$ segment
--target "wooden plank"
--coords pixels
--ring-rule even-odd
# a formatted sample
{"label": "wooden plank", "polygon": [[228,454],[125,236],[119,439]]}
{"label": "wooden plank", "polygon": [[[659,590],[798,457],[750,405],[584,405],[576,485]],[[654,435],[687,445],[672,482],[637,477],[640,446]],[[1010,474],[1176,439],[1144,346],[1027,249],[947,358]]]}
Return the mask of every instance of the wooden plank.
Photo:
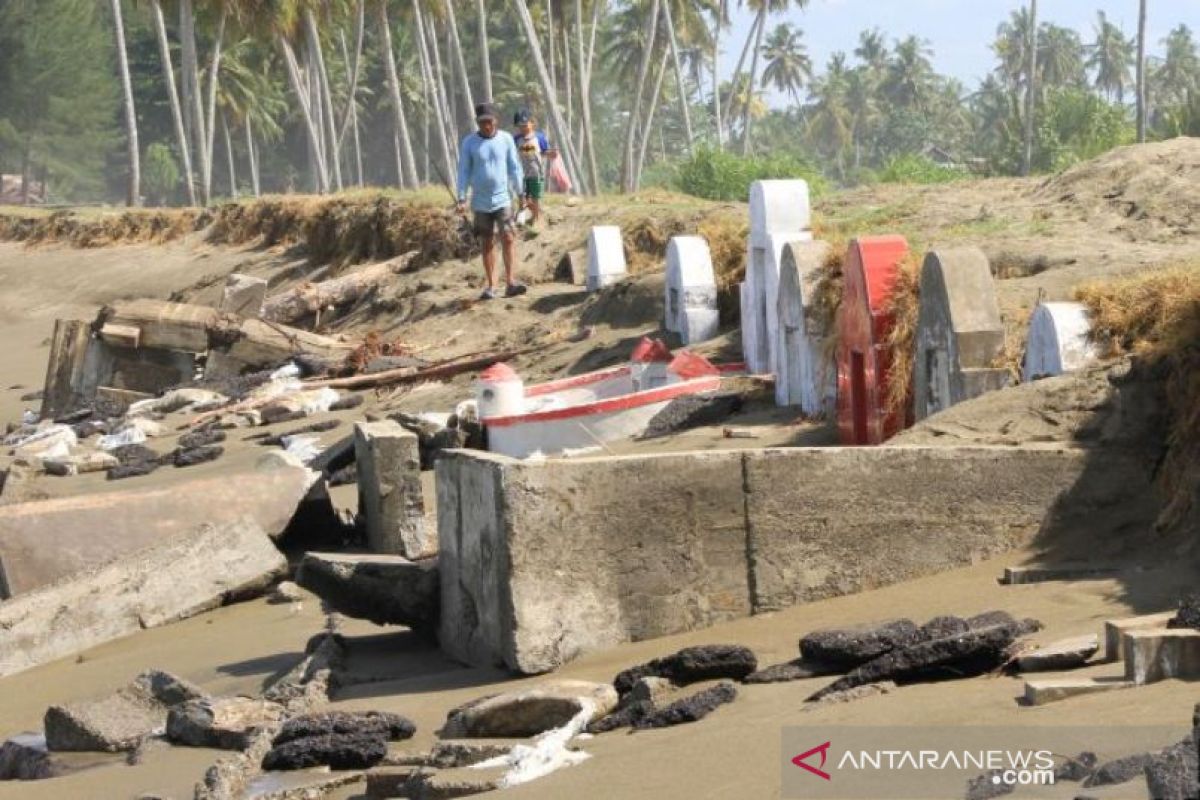
{"label": "wooden plank", "polygon": [[60,417],[77,407],[82,401],[79,391],[83,376],[86,355],[91,338],[91,328],[89,323],[77,320],[56,320],[50,348],[41,412],[41,418],[46,419]]}

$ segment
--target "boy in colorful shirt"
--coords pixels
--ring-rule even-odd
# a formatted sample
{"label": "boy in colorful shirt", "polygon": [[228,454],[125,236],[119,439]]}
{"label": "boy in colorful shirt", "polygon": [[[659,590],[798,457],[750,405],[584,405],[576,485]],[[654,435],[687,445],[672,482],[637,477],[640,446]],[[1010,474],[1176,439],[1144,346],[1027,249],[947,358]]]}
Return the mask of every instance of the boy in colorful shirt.
{"label": "boy in colorful shirt", "polygon": [[531,224],[536,224],[540,215],[540,204],[545,188],[547,170],[546,159],[556,157],[556,152],[552,150],[544,133],[536,128],[535,119],[529,111],[522,109],[513,117],[517,130],[514,136],[524,175],[524,200],[531,213]]}

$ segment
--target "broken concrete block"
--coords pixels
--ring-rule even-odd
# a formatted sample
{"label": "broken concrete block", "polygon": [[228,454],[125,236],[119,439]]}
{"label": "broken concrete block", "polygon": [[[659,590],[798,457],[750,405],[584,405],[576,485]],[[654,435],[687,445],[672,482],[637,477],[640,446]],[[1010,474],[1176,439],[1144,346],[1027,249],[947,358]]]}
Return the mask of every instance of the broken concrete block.
{"label": "broken concrete block", "polygon": [[133,749],[145,738],[164,726],[170,708],[180,703],[193,701],[205,697],[201,690],[169,674],[152,671],[141,675],[130,684],[103,698],[49,707],[44,718],[45,735],[48,748],[55,751],[92,751],[113,752]]}
{"label": "broken concrete block", "polygon": [[384,765],[374,767],[366,772],[366,797],[374,800],[378,798],[399,798],[409,796],[407,789],[414,776],[419,770],[419,766],[398,766],[386,765],[390,758],[385,760]]}
{"label": "broken concrete block", "polygon": [[55,419],[81,406],[86,400],[88,393],[86,385],[87,357],[92,339],[92,330],[89,323],[77,320],[56,320],[51,340],[40,415],[43,420]]}
{"label": "broken concrete block", "polygon": [[73,454],[67,456],[46,458],[42,462],[43,467],[48,474],[60,476],[67,476],[107,470],[116,467],[120,463],[116,456],[105,452],[93,451]]}
{"label": "broken concrete block", "polygon": [[1192,595],[1185,597],[1181,602],[1177,614],[1166,624],[1169,629],[1200,629],[1200,595]]}
{"label": "broken concrete block", "polygon": [[977,247],[938,248],[927,253],[920,273],[919,312],[912,380],[914,416],[920,420],[988,391],[1003,388],[1011,381],[1008,369],[998,367],[1004,348],[1005,333],[988,258]]}
{"label": "broken concrete block", "polygon": [[807,660],[847,669],[851,669],[898,648],[906,647],[916,643],[921,639],[921,634],[914,622],[907,619],[898,619],[879,623],[862,625],[850,628],[822,630],[809,633],[800,640],[799,646],[802,657]]}
{"label": "broken concrete block", "polygon": [[436,743],[430,753],[428,760],[429,765],[441,769],[451,769],[471,766],[491,759],[509,754],[515,744],[511,740],[499,741],[475,740],[444,740]]}
{"label": "broken concrete block", "polygon": [[[333,796],[336,790],[365,782],[365,773],[356,771],[331,772],[324,770],[314,770],[301,772],[260,774],[245,785],[244,794],[238,795],[253,800],[311,800]],[[347,790],[352,793],[344,796],[361,797],[355,790]],[[137,800],[170,800],[167,798],[143,798]],[[203,798],[210,798],[214,795],[204,794]]]}
{"label": "broken concrete block", "polygon": [[244,317],[260,317],[267,293],[268,281],[262,278],[236,273],[232,273],[227,276],[218,310]]}
{"label": "broken concrete block", "polygon": [[0,599],[19,596],[93,567],[120,560],[144,548],[169,540],[183,531],[195,531],[201,524],[226,525],[242,519],[250,520],[272,537],[281,537],[300,504],[319,476],[308,469],[286,468],[269,472],[231,473],[165,487],[158,486],[7,505],[0,508]]}
{"label": "broken concrete block", "polygon": [[438,567],[436,558],[413,562],[399,556],[328,553],[306,553],[295,578],[301,586],[318,595],[335,610],[348,616],[369,620],[378,624],[404,625],[424,631],[437,630],[440,600]]}
{"label": "broken concrete block", "polygon": [[503,787],[502,781],[508,768],[499,767],[482,770],[473,767],[439,771],[421,771],[415,774],[407,790],[412,800],[450,800],[494,791]]}
{"label": "broken concrete block", "polygon": [[604,716],[617,707],[618,695],[611,685],[572,680],[558,680],[536,685],[532,688],[481,698],[451,711],[441,732],[442,738],[520,738],[532,736],[563,726],[586,708],[590,708],[592,721]]}
{"label": "broken concrete block", "polygon": [[668,242],[665,289],[665,330],[679,334],[684,345],[702,342],[712,338],[718,333],[719,323],[716,282],[708,242],[701,236],[675,236]]}
{"label": "broken concrete block", "polygon": [[153,395],[146,392],[103,386],[98,386],[95,392],[95,398],[97,406],[102,406],[106,409],[106,413],[112,413],[121,414],[126,413],[131,406],[139,402],[153,399]]}
{"label": "broken concrete block", "polygon": [[139,347],[141,339],[141,330],[136,326],[107,323],[102,326],[98,335],[106,343],[113,346],[134,349]]}
{"label": "broken concrete block", "polygon": [[[1150,764],[1154,755],[1150,753],[1139,753],[1115,759],[1100,765],[1083,783],[1083,787],[1090,788],[1122,784],[1144,776],[1146,767]],[[1154,800],[1159,800],[1156,794]]]}
{"label": "broken concrete block", "polygon": [[1200,756],[1197,752],[1197,742],[1190,736],[1183,741],[1154,754],[1144,766],[1144,772],[1149,796],[1158,800],[1191,800],[1200,796]]}
{"label": "broken concrete block", "polygon": [[1194,678],[1200,676],[1200,630],[1188,629],[1135,630],[1125,633],[1122,639],[1122,657],[1125,667],[1125,678],[1139,685],[1156,682],[1170,678]]}
{"label": "broken concrete block", "polygon": [[1072,697],[1134,687],[1134,682],[1116,678],[1083,678],[1079,679],[1058,679],[1026,681],[1024,695],[1025,702],[1030,705],[1043,705],[1067,699]]}
{"label": "broken concrete block", "polygon": [[265,700],[244,697],[198,698],[171,709],[166,719],[166,736],[174,744],[230,750],[242,750],[248,747],[253,736],[262,728],[280,720],[285,712],[282,706]]}
{"label": "broken concrete block", "polygon": [[588,242],[588,260],[586,284],[587,291],[593,292],[625,278],[627,271],[623,242],[620,228],[616,226],[594,226],[590,232]]}
{"label": "broken concrete block", "polygon": [[[76,574],[70,578],[0,603],[0,676],[13,674],[141,630],[185,618],[220,605],[224,598],[267,587],[287,570],[286,560],[260,526],[246,519],[218,524],[205,524],[184,534],[179,532],[116,561]],[[60,613],[63,608],[73,609],[71,614]],[[96,597],[104,597],[104,603],[95,602]]]}
{"label": "broken concrete block", "polygon": [[1099,649],[1099,640],[1098,635],[1093,634],[1061,640],[1020,655],[1015,660],[1015,665],[1020,672],[1030,672],[1051,671],[1072,669],[1083,666]]}
{"label": "broken concrete block", "polygon": [[21,781],[42,780],[57,777],[93,767],[112,765],[124,760],[123,756],[104,753],[70,753],[52,752],[48,749],[45,737],[39,733],[26,732],[14,735],[0,744],[0,781]]}
{"label": "broken concrete block", "polygon": [[588,251],[583,249],[569,251],[565,254],[557,265],[554,276],[556,281],[562,282],[577,286],[586,286],[588,267]]}
{"label": "broken concrete block", "polygon": [[704,689],[674,702],[637,719],[633,723],[634,729],[645,729],[667,727],[701,720],[721,705],[733,702],[737,696],[737,689],[731,682],[723,681],[717,685]]}
{"label": "broken concrete block", "polygon": [[1122,641],[1125,634],[1137,630],[1165,629],[1170,620],[1174,618],[1176,612],[1168,611],[1152,614],[1106,621],[1104,625],[1105,647],[1104,660],[1109,663],[1121,660]]}
{"label": "broken concrete block", "polygon": [[209,349],[209,331],[219,328],[219,311],[209,307],[144,298],[116,301],[100,313],[101,326],[110,325],[140,329],[139,347],[147,349],[157,348],[195,353],[203,353]]}
{"label": "broken concrete block", "polygon": [[775,388],[776,404],[780,406],[798,406],[805,415],[814,416],[831,413],[836,397],[836,366],[825,343],[834,331],[824,329],[815,302],[816,288],[824,263],[828,260],[830,248],[827,243],[814,241],[791,241],[785,245],[781,259],[777,309],[776,351],[778,355]]}
{"label": "broken concrete block", "polygon": [[737,645],[703,645],[683,649],[667,657],[653,660],[623,671],[614,678],[613,685],[621,695],[628,693],[640,679],[649,676],[664,677],[680,687],[703,681],[725,678],[740,680],[757,670],[757,659],[750,649]]}
{"label": "broken concrete block", "polygon": [[1100,567],[1089,565],[1057,565],[1050,566],[1006,567],[1000,582],[1006,585],[1018,585],[1057,581],[1100,580],[1111,578],[1119,574],[1119,570],[1111,567]]}
{"label": "broken concrete block", "polygon": [[420,452],[418,436],[391,419],[375,422],[364,422],[355,424],[355,457],[359,478],[359,507],[366,519],[368,544],[375,552],[405,556],[411,560],[436,553],[436,536],[431,536],[425,524],[425,506],[420,473]]}
{"label": "broken concrete block", "polygon": [[1030,318],[1022,374],[1022,382],[1029,382],[1045,377],[1050,377],[1079,370],[1091,363],[1098,357],[1097,348],[1090,338],[1091,324],[1086,306],[1076,302],[1045,302],[1038,305]]}

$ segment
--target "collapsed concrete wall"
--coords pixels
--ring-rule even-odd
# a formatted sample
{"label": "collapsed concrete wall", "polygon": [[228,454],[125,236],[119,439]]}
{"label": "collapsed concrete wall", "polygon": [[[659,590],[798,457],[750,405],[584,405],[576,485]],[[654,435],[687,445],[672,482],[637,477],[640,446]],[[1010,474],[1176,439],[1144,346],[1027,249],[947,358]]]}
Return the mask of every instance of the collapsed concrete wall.
{"label": "collapsed concrete wall", "polygon": [[586,651],[695,629],[796,603],[865,590],[968,563],[1024,543],[1033,538],[1059,494],[1072,487],[1084,468],[1086,453],[1070,449],[815,448],[737,452],[668,454],[528,463],[493,455],[457,453],[438,461],[437,472],[442,605],[440,637],[445,652],[476,665],[502,665],[526,674],[550,670]]}

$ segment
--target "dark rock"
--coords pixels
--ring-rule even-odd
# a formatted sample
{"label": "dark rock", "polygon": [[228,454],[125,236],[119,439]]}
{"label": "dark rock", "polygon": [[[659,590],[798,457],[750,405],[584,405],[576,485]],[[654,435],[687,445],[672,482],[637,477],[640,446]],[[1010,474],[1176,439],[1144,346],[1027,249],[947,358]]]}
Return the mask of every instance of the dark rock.
{"label": "dark rock", "polygon": [[1190,736],[1181,742],[1171,746],[1152,756],[1144,768],[1144,772],[1149,796],[1158,800],[1195,800],[1200,797],[1200,762],[1198,758],[1196,741]]}
{"label": "dark rock", "polygon": [[336,470],[328,474],[328,482],[329,486],[336,486],[356,484],[358,480],[357,466],[355,462]]}
{"label": "dark rock", "polygon": [[336,428],[341,424],[340,420],[330,419],[316,422],[277,434],[257,437],[261,446],[286,446],[285,440],[293,436],[327,432]]}
{"label": "dark rock", "polygon": [[1167,628],[1187,628],[1200,630],[1200,594],[1191,594],[1181,600],[1177,614],[1167,624]]}
{"label": "dark rock", "polygon": [[157,462],[143,462],[136,464],[125,464],[109,469],[106,474],[107,480],[118,480],[146,475],[149,474],[159,468],[161,464]]}
{"label": "dark rock", "polygon": [[332,473],[355,463],[354,436],[350,435],[342,438],[327,447],[313,459],[310,465],[312,469],[323,472],[328,475]]}
{"label": "dark rock", "polygon": [[606,716],[589,724],[587,731],[593,734],[603,733],[624,727],[630,727],[656,710],[653,701],[638,701],[629,704]]}
{"label": "dark rock", "polygon": [[364,769],[374,766],[384,759],[387,754],[387,741],[381,737],[330,734],[293,740],[273,747],[263,758],[262,768],[266,770],[292,770],[323,766],[341,770],[352,769]]}
{"label": "dark rock", "polygon": [[732,702],[737,696],[737,688],[732,684],[725,681],[716,686],[705,689],[652,712],[634,721],[632,726],[636,729],[642,729],[666,727],[700,720],[720,706]]}
{"label": "dark rock", "polygon": [[861,666],[811,696],[808,700],[816,700],[827,694],[866,684],[887,680],[899,682],[919,680],[950,672],[959,678],[994,670],[1008,660],[1008,649],[1025,630],[1025,623],[1013,625],[1001,625],[920,643],[903,649],[893,651]]}
{"label": "dark rock", "polygon": [[918,641],[925,642],[937,640],[965,633],[972,629],[966,620],[956,616],[947,615],[933,618],[920,627]]}
{"label": "dark rock", "polygon": [[385,555],[357,555],[334,553],[307,553],[301,563],[295,579],[298,584],[318,595],[333,609],[348,616],[369,620],[378,624],[402,624],[426,632],[436,631],[439,617],[440,602],[439,575],[436,558],[413,562],[399,556]]}
{"label": "dark rock", "polygon": [[111,428],[105,420],[100,420],[90,419],[71,426],[78,440],[85,440],[97,434],[107,434]]}
{"label": "dark rock", "polygon": [[182,450],[189,450],[215,444],[226,440],[226,431],[215,428],[203,428],[185,434],[179,437],[177,445]]}
{"label": "dark rock", "polygon": [[471,766],[487,760],[509,754],[514,746],[510,743],[498,742],[455,741],[441,741],[435,744],[429,755],[427,763],[431,766],[441,769],[452,769]]}
{"label": "dark rock", "polygon": [[738,392],[716,392],[700,395],[689,395],[673,399],[666,407],[652,418],[639,439],[654,439],[677,432],[719,423],[741,410],[745,403],[745,396]]}
{"label": "dark rock", "polygon": [[995,778],[1001,774],[1004,770],[992,770],[969,780],[965,796],[966,800],[988,800],[1010,794],[1016,789],[1015,785],[996,781]]}
{"label": "dark rock", "polygon": [[0,781],[17,780],[41,780],[55,777],[58,773],[43,738],[35,734],[21,734],[4,741],[0,748]]}
{"label": "dark rock", "polygon": [[172,456],[173,465],[180,468],[193,466],[215,460],[224,454],[224,448],[219,445],[208,445],[189,449],[177,449]]}
{"label": "dark rock", "polygon": [[1098,757],[1094,752],[1085,751],[1057,766],[1054,771],[1054,778],[1056,783],[1060,781],[1071,782],[1080,782],[1088,778],[1095,770],[1098,763]]}
{"label": "dark rock", "polygon": [[746,676],[742,681],[747,684],[758,684],[784,682],[839,674],[845,670],[831,665],[814,662],[802,658],[791,661],[770,666]]}
{"label": "dark rock", "polygon": [[1100,766],[1083,782],[1083,786],[1088,788],[1121,784],[1143,776],[1153,757],[1151,753],[1139,753],[1109,761]]}
{"label": "dark rock", "polygon": [[620,694],[627,693],[640,678],[650,676],[664,677],[681,686],[707,680],[724,679],[740,680],[757,670],[757,659],[752,651],[745,647],[736,645],[705,645],[685,648],[670,656],[654,660],[619,673],[612,683]]}
{"label": "dark rock", "polygon": [[[976,630],[997,625],[1009,625],[1017,623],[1017,619],[1007,612],[1002,610],[992,610],[970,617],[965,620],[968,629]],[[938,619],[958,619],[953,617],[948,618],[935,618]]]}
{"label": "dark rock", "polygon": [[800,640],[799,646],[802,657],[807,660],[845,669],[851,669],[898,648],[906,647],[921,641],[917,626],[909,619],[897,619],[880,623],[841,629],[820,630],[809,633]]}
{"label": "dark rock", "polygon": [[109,470],[106,475],[108,480],[117,480],[149,474],[163,465],[163,457],[153,450],[141,444],[132,444],[116,448],[111,452],[119,461],[120,465]]}
{"label": "dark rock", "polygon": [[350,393],[342,396],[331,404],[330,411],[339,411],[357,408],[364,403],[364,396],[361,394]]}
{"label": "dark rock", "polygon": [[326,736],[354,736],[383,739],[389,741],[398,741],[412,738],[417,728],[408,718],[393,713],[372,711],[360,712],[346,712],[330,711],[294,717],[285,723],[273,741],[276,746],[299,739]]}

